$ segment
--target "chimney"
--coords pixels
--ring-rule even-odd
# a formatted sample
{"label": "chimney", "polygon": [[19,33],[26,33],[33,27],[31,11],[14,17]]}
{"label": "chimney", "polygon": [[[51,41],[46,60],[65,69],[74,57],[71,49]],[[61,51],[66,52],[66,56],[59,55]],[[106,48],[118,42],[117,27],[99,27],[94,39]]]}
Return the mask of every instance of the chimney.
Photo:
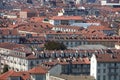
{"label": "chimney", "polygon": [[111,58],[114,59],[118,58],[113,54],[111,54]]}
{"label": "chimney", "polygon": [[36,53],[34,52],[31,53],[35,56],[36,56]]}

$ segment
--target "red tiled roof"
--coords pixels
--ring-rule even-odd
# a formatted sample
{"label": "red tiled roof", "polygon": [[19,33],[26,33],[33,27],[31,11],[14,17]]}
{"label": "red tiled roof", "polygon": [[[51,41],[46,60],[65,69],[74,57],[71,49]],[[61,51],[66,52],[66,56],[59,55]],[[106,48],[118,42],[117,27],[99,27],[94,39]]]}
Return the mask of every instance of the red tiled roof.
{"label": "red tiled roof", "polygon": [[31,69],[28,71],[24,71],[16,72],[12,70],[9,71],[1,75],[0,76],[0,80],[6,80],[10,77],[19,77],[23,80],[31,79],[30,78],[30,74],[46,74],[47,72],[48,71],[40,66],[36,66],[38,67],[35,67]]}
{"label": "red tiled roof", "polygon": [[29,69],[29,73],[34,74],[45,74],[49,71],[45,70],[42,66],[39,66],[35,67],[30,70]]}
{"label": "red tiled roof", "polygon": [[13,43],[7,42],[3,42],[5,43],[0,43],[0,48],[10,49],[11,50],[20,51],[28,53],[32,52],[31,51],[31,49],[25,45],[21,44]]}
{"label": "red tiled roof", "polygon": [[28,22],[30,23],[21,24],[16,27],[19,31],[26,31],[30,32],[39,33],[46,31],[47,31],[53,27],[52,25],[48,23],[38,22]]}
{"label": "red tiled roof", "polygon": [[1,75],[0,76],[0,80],[7,80],[10,75],[16,71],[11,70]]}
{"label": "red tiled roof", "polygon": [[97,61],[100,62],[120,62],[120,54],[97,54],[96,57]]}
{"label": "red tiled roof", "polygon": [[17,29],[4,28],[0,28],[0,34],[3,35],[19,35],[18,31],[17,30]]}
{"label": "red tiled roof", "polygon": [[29,19],[32,21],[35,22],[41,22],[46,18],[44,17],[33,17]]}
{"label": "red tiled roof", "polygon": [[91,25],[92,26],[88,27],[88,30],[92,29],[95,30],[113,30],[111,28],[103,26],[99,26]]}
{"label": "red tiled roof", "polygon": [[46,65],[53,66],[57,64],[57,62],[45,62],[42,64]]}
{"label": "red tiled roof", "polygon": [[86,58],[77,59],[72,62],[72,64],[90,64],[90,60],[86,57]]}

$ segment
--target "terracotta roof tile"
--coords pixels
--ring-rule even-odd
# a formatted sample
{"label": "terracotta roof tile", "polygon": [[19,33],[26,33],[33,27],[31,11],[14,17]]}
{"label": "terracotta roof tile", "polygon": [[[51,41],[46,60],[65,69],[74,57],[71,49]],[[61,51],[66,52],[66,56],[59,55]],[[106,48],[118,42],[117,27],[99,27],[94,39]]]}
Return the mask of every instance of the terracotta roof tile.
{"label": "terracotta roof tile", "polygon": [[9,76],[15,72],[16,71],[11,70],[10,71],[3,73],[5,74],[0,75],[0,80],[7,80]]}
{"label": "terracotta roof tile", "polygon": [[97,54],[96,57],[98,62],[120,62],[120,54]]}
{"label": "terracotta roof tile", "polygon": [[29,70],[29,73],[32,74],[45,74],[49,71],[45,70],[42,66],[38,66],[36,67],[35,67]]}
{"label": "terracotta roof tile", "polygon": [[28,47],[22,44],[13,43],[7,42],[3,42],[5,43],[0,43],[0,48],[10,49],[11,50],[20,51],[28,53],[32,52],[30,51],[32,50]]}

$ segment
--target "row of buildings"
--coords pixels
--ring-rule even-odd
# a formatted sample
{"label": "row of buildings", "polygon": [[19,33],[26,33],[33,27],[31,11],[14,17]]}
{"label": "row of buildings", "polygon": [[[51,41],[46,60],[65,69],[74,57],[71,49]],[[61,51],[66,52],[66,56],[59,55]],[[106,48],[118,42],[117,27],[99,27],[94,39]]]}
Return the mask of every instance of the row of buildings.
{"label": "row of buildings", "polygon": [[[79,77],[84,75],[86,80],[89,75],[88,80],[120,80],[119,68],[120,62],[119,56],[120,56],[120,26],[119,22],[120,12],[120,8],[115,8],[107,6],[101,6],[104,5],[110,4],[112,5],[120,3],[118,0],[22,0],[24,1],[16,0],[7,0],[5,3],[15,8],[8,10],[0,10],[0,71],[3,72],[6,64],[8,67],[9,71],[5,73],[0,75],[0,80],[57,80],[85,80]],[[55,41],[63,44],[68,48],[65,50],[47,50],[44,48],[44,44],[50,41]],[[74,78],[71,77],[68,79],[68,76],[74,76]],[[60,77],[64,75],[67,75],[67,77]]]}
{"label": "row of buildings", "polygon": [[[49,75],[46,74],[48,73],[44,74],[47,75],[46,77],[44,76],[44,79],[41,80],[48,80],[50,79],[45,79],[48,77],[62,74],[73,75],[86,75],[95,76],[93,77],[97,80],[112,80],[114,79],[119,80],[119,66],[120,62],[119,57],[119,49],[90,49],[72,50],[63,50],[65,51],[60,50],[56,51],[57,50],[49,51],[50,50],[44,51],[35,51],[33,52],[30,47],[29,49],[27,46],[21,44],[11,43],[1,43],[0,46],[0,53],[1,71],[5,64],[7,64],[9,66],[9,70],[15,70],[11,72],[14,73],[16,73],[16,76],[12,75],[14,74],[8,75],[6,75],[8,72],[0,76],[0,79],[4,78],[3,75],[11,78],[20,78],[21,76],[20,72],[23,74],[25,73],[27,76],[26,72],[30,73],[31,69],[34,70],[35,65],[36,66],[42,66],[47,72],[48,70]],[[42,77],[42,73],[41,72],[38,76],[38,78],[36,74],[33,78],[37,77],[36,78],[35,80],[39,80],[41,74]],[[38,69],[37,71],[42,71]],[[39,68],[41,67],[37,67]],[[32,74],[28,74],[30,75]],[[22,75],[24,76],[26,75]],[[28,77],[27,79],[29,79]],[[18,72],[15,72],[16,71]]]}

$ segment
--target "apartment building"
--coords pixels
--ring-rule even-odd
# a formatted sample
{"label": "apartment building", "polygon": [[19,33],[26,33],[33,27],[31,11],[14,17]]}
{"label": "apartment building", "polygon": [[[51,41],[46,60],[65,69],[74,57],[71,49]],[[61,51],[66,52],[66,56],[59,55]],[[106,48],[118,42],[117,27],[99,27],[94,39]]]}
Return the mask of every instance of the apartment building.
{"label": "apartment building", "polygon": [[62,70],[62,74],[68,74],[81,75],[89,75],[90,73],[90,63],[89,58],[76,58],[75,60],[75,58],[72,60],[66,60],[66,62],[63,61],[63,64],[61,60]]}
{"label": "apartment building", "polygon": [[120,80],[120,72],[119,74],[120,68],[120,58],[119,60],[120,54],[96,54],[98,55],[93,54],[93,57],[92,55],[91,59],[90,74],[92,77],[93,75],[96,80]]}
{"label": "apartment building", "polygon": [[[56,51],[57,50],[50,51],[46,50],[42,51],[32,51],[31,48],[30,48],[26,46],[21,44],[11,43],[1,43],[0,46],[0,57],[1,67],[2,69],[5,64],[7,64],[8,65],[10,70],[21,71],[25,71],[30,69],[34,67],[39,64],[43,64],[41,63],[46,62],[50,60],[59,59],[64,59],[67,63],[67,58],[74,58],[71,64],[75,64],[74,65],[78,64],[79,65],[77,66],[82,65],[81,61],[85,64],[87,65],[89,64],[83,61],[89,61],[89,59],[80,59],[86,57],[90,58],[92,55],[93,54],[106,53],[110,53],[114,52],[115,53],[119,53],[119,50],[115,49],[116,50],[112,49],[111,50],[105,49],[101,49],[89,50],[91,49],[85,50],[63,50],[65,51],[60,50]],[[73,66],[73,68],[77,68],[75,67]],[[67,64],[66,66],[68,66]],[[90,66],[86,66],[88,67]]]}
{"label": "apartment building", "polygon": [[[95,35],[91,36],[91,35],[87,33],[85,35],[81,35],[83,34],[78,32],[78,35],[77,33],[71,34],[69,33],[65,34],[65,32],[61,33],[52,33],[51,31],[51,34],[46,35],[46,39],[48,40],[52,40],[57,41],[64,44],[65,46],[70,47],[74,47],[82,45],[98,45],[96,44],[100,45],[99,44],[103,45],[107,47],[114,47],[116,42],[118,42],[120,38],[119,36],[106,36],[102,33],[100,33],[100,36],[94,36]],[[94,34],[96,35],[98,33]],[[101,35],[102,34],[104,35]]]}
{"label": "apartment building", "polygon": [[44,35],[47,41],[48,40],[56,40],[57,38],[60,39],[58,38],[65,39],[66,36],[66,38],[69,37],[67,38],[74,36],[82,36],[81,32],[77,31],[79,32],[63,32],[65,31],[61,32],[49,31],[44,34]]}
{"label": "apartment building", "polygon": [[70,16],[74,15],[75,16],[81,16],[92,15],[99,16],[100,14],[100,13],[99,9],[93,8],[88,8],[81,6],[82,7],[74,8],[64,8],[58,12],[58,16],[66,16],[64,15]]}
{"label": "apartment building", "polygon": [[1,65],[1,71],[3,67],[6,63],[8,65],[10,70],[19,71],[26,71],[32,68],[38,64],[41,64],[43,62],[45,62],[43,61],[48,59],[46,58],[47,59],[43,58],[41,59],[38,57],[36,57],[35,52],[32,52],[31,48],[30,48],[26,46],[21,44],[11,43],[1,43],[0,46],[0,57],[1,55],[0,59]]}
{"label": "apartment building", "polygon": [[20,36],[17,30],[17,29],[12,30],[14,29],[5,28],[1,28],[0,31],[0,42],[10,42],[19,43],[19,40]]}
{"label": "apartment building", "polygon": [[50,24],[55,25],[70,25],[74,23],[79,23],[84,22],[82,17],[80,16],[53,16],[50,20]]}
{"label": "apartment building", "polygon": [[98,25],[100,26],[91,25],[93,26],[89,26],[87,29],[87,31],[100,31],[104,33],[104,34],[109,36],[114,35],[115,35],[115,31],[111,28],[106,26]]}
{"label": "apartment building", "polygon": [[100,25],[98,26],[92,25],[90,26],[86,29],[80,30],[82,31],[74,32],[69,32],[70,30],[69,28],[68,32],[65,32],[63,31],[67,29],[59,28],[56,29],[61,29],[59,30],[64,32],[58,32],[50,31],[45,33],[45,36],[46,40],[50,40],[57,41],[61,43],[62,43],[68,47],[74,47],[82,45],[94,45],[98,44],[99,46],[99,44],[103,45],[107,47],[114,47],[116,42],[118,42],[120,38],[119,36],[115,36],[115,31],[108,27],[107,27]]}
{"label": "apartment building", "polygon": [[33,11],[29,10],[22,10],[24,11],[20,11],[19,16],[19,17],[24,19],[25,18],[36,17],[37,15],[37,13]]}
{"label": "apartment building", "polygon": [[52,61],[44,62],[42,65],[45,67],[47,67],[50,73],[50,74],[55,75],[65,74],[70,75],[68,74],[75,75],[90,75],[90,59],[87,57],[80,57],[76,58],[75,57],[71,58],[59,58],[51,60]]}

